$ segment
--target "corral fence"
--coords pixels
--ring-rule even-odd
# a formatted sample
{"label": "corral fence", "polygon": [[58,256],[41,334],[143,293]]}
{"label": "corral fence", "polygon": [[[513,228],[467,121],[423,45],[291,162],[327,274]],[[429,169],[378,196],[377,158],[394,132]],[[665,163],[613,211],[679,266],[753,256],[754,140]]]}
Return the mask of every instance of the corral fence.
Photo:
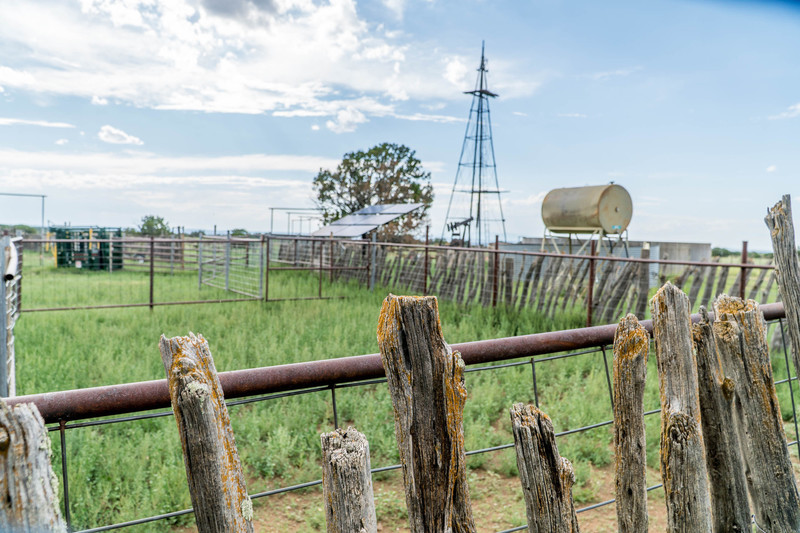
{"label": "corral fence", "polygon": [[0,240],[0,264],[2,276],[0,283],[0,397],[12,396],[16,395],[15,386],[15,358],[14,327],[21,311],[21,281],[23,256],[22,251],[21,238],[12,238],[4,235]]}
{"label": "corral fence", "polygon": [[[70,522],[70,486],[87,481],[70,477],[67,443],[69,433],[88,427],[131,423],[156,418],[173,416],[173,411],[161,410],[170,407],[170,388],[166,380],[154,381],[33,395],[10,399],[9,405],[34,403],[51,431],[60,435],[61,498],[66,522]],[[255,402],[266,402],[296,395],[318,395],[322,402],[327,395],[332,406],[331,429],[339,428],[336,401],[337,391],[384,383],[384,366],[378,354],[351,357],[219,373],[218,377],[228,408]],[[452,345],[466,364],[466,384],[472,372],[501,372],[505,369],[522,366],[530,368],[531,382],[536,406],[542,392],[536,380],[552,366],[565,359],[589,357],[602,362],[608,386],[609,413],[618,392],[612,384],[610,359],[617,326],[608,325]],[[794,435],[788,446],[798,446],[799,439],[793,389],[797,380],[791,371],[786,343],[782,343],[780,353],[773,354],[773,366],[778,361],[785,366],[787,378],[774,382],[775,387],[789,387]],[[192,508],[176,510],[109,525],[96,524],[81,532],[86,533],[118,529],[172,518],[194,512]],[[784,335],[784,310],[782,304],[761,305],[760,311],[768,322],[777,325],[777,333]],[[613,426],[614,420],[609,418],[579,427],[570,428],[555,435],[556,439]],[[323,484],[322,478],[313,481],[250,494],[252,500]],[[488,454],[514,447],[514,442],[503,445],[465,451],[465,455]],[[606,500],[578,509],[578,514],[616,503],[610,494]],[[644,406],[643,417],[657,416],[661,410],[659,405]],[[371,473],[400,469],[401,464],[371,467]],[[522,531],[529,527],[522,524],[503,531]],[[652,332],[652,322],[642,321],[642,326]],[[701,315],[691,315],[694,323],[704,320]],[[651,491],[662,487],[657,483],[645,489]]]}
{"label": "corral fence", "polygon": [[[342,287],[348,283],[406,293],[437,295],[438,299],[465,304],[534,309],[547,317],[570,311],[585,313],[587,325],[610,322],[629,312],[645,317],[649,293],[668,279],[688,294],[692,310],[710,306],[715,295],[726,293],[767,303],[779,301],[774,266],[748,260],[745,246],[741,263],[693,262],[649,258],[647,248],[639,258],[596,255],[594,242],[587,255],[507,250],[498,243],[489,248],[471,248],[273,235],[264,235],[257,239],[213,236],[196,239],[145,239],[137,238],[109,239],[109,246],[122,260],[122,268],[114,272],[116,262],[107,262],[106,277],[95,271],[64,283],[44,286],[42,277],[30,276],[25,279],[29,294],[22,312],[119,307],[133,307],[254,300],[273,301],[343,297]],[[52,240],[46,241],[28,240],[32,244],[46,244],[49,250],[59,246],[75,246],[75,240]],[[303,282],[287,283],[286,271],[303,274]],[[84,250],[98,249],[104,241],[96,240],[80,244]],[[106,289],[86,291],[101,283]],[[167,276],[173,278],[169,284],[159,282]],[[92,301],[87,300],[88,291],[93,293]]]}

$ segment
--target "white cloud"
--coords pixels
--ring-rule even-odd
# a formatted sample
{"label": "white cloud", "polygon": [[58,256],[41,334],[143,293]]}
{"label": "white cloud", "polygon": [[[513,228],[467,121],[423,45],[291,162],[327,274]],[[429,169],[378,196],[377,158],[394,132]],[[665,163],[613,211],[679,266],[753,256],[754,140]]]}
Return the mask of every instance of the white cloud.
{"label": "white cloud", "polygon": [[592,73],[584,76],[582,76],[596,81],[606,81],[614,77],[624,77],[643,69],[640,65],[635,67],[627,68],[601,72]]}
{"label": "white cloud", "polygon": [[528,116],[528,114],[523,112],[517,111],[513,111],[512,114],[517,116],[526,117]]}
{"label": "white cloud", "polygon": [[53,128],[75,128],[75,126],[71,124],[60,122],[54,122],[39,120],[17,119],[0,117],[0,126],[26,125]]}
{"label": "white cloud", "polygon": [[557,114],[558,117],[567,118],[586,118],[589,116],[588,115],[580,113],[561,113]]}
{"label": "white cloud", "polygon": [[314,156],[251,154],[235,156],[205,157],[171,157],[157,156],[147,153],[134,151],[123,153],[88,153],[30,152],[11,150],[0,150],[0,169],[5,171],[27,169],[37,172],[48,172],[59,170],[68,173],[96,173],[100,175],[126,174],[139,176],[146,175],[176,175],[182,173],[213,172],[234,172],[242,174],[272,171],[293,171],[316,172],[322,167],[335,166],[340,160]]}
{"label": "white cloud", "polygon": [[778,119],[794,118],[800,116],[800,102],[791,106],[785,111],[777,115],[770,116],[769,119],[773,120]]}
{"label": "white cloud", "polygon": [[469,79],[470,70],[461,58],[457,57],[453,57],[446,60],[444,72],[443,76],[445,80],[462,89],[466,86],[469,86],[474,80]]}
{"label": "white cloud", "polygon": [[320,126],[318,124],[314,124],[311,126],[311,130],[313,131],[317,131],[320,130]]}
{"label": "white cloud", "polygon": [[61,138],[61,139],[56,140],[55,143],[57,145],[65,145],[69,143],[68,139]]}
{"label": "white cloud", "polygon": [[383,0],[383,4],[391,11],[398,20],[402,20],[405,7],[405,0]]}
{"label": "white cloud", "polygon": [[[279,116],[323,116],[338,130],[353,128],[373,116],[402,118],[410,114],[400,107],[406,100],[418,103],[461,100],[461,91],[472,86],[477,58],[455,57],[446,50],[431,50],[431,43],[410,41],[405,33],[370,24],[359,16],[355,0],[331,0],[319,3],[303,0],[84,0],[77,4],[55,1],[4,0],[0,5],[0,52],[22,50],[13,67],[0,64],[0,85],[36,94],[80,97],[102,106],[112,101],[145,108],[234,113],[272,113]],[[497,79],[499,87],[509,87],[505,95],[529,92],[537,83],[520,77],[520,69],[510,64]],[[404,0],[385,0],[398,15],[405,8]],[[427,115],[413,115],[415,120],[425,120]]]}
{"label": "white cloud", "polygon": [[425,121],[439,123],[453,123],[466,122],[466,119],[447,115],[439,115],[420,113],[415,113],[410,115],[398,114],[390,114],[395,118],[412,121]]}
{"label": "white cloud", "polygon": [[137,137],[128,134],[123,131],[108,125],[103,125],[98,134],[99,139],[104,142],[114,144],[127,144],[140,145],[144,144],[142,140]]}
{"label": "white cloud", "polygon": [[776,165],[771,165],[766,168],[766,172],[771,173],[771,172],[775,172],[777,169]]}
{"label": "white cloud", "polygon": [[358,124],[368,122],[368,120],[363,113],[354,107],[350,107],[339,111],[336,116],[335,120],[330,120],[326,122],[326,127],[336,133],[354,132]]}
{"label": "white cloud", "polygon": [[512,197],[503,201],[510,206],[535,206],[541,204],[546,195],[547,195],[548,191],[540,191],[521,198]]}

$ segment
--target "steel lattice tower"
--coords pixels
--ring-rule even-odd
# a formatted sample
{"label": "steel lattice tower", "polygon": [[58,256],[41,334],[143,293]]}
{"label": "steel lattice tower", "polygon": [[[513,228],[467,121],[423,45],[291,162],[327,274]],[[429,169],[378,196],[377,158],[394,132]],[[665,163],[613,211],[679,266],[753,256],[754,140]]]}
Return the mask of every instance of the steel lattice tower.
{"label": "steel lattice tower", "polygon": [[496,234],[507,240],[496,167],[492,137],[489,99],[499,96],[488,89],[486,60],[482,43],[481,59],[475,89],[464,93],[473,96],[471,107],[454,184],[447,210],[442,238],[445,239],[445,231],[450,231],[454,238],[458,237],[467,246],[482,246],[490,244]]}

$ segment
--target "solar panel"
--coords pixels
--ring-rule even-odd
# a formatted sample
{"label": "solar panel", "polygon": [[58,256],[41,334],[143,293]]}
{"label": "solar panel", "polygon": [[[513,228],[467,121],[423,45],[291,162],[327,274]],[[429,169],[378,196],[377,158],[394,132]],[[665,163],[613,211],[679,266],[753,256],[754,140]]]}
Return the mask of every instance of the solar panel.
{"label": "solar panel", "polygon": [[361,209],[353,213],[353,215],[370,214],[376,214],[381,212],[385,205],[377,204],[378,205],[369,206]]}
{"label": "solar panel", "polygon": [[332,235],[338,237],[353,237],[360,236],[392,221],[424,205],[420,202],[410,204],[379,204],[366,207],[343,217],[313,232],[311,236],[319,236],[326,237]]}
{"label": "solar panel", "polygon": [[330,225],[319,229],[312,233],[311,236],[316,237],[329,237],[329,236],[346,238],[349,237],[359,237],[374,230],[379,226],[373,225],[341,226]]}

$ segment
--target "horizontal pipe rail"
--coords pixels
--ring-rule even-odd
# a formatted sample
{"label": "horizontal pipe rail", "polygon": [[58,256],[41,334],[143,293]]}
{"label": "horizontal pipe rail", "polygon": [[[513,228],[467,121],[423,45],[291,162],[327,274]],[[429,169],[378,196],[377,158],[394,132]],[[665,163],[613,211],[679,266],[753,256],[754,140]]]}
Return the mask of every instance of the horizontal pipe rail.
{"label": "horizontal pipe rail", "polygon": [[[385,375],[379,354],[370,354],[307,362],[224,372],[218,374],[226,399],[264,394],[379,378]],[[158,380],[20,396],[8,400],[8,404],[35,403],[46,423],[53,423],[63,420],[78,420],[165,408],[171,406],[167,380]],[[617,324],[607,325],[456,344],[451,347],[460,352],[466,365],[473,365],[607,345],[612,344]],[[759,306],[767,321],[785,317],[783,303]],[[648,331],[652,331],[652,322],[648,320],[640,322]],[[691,316],[694,323],[701,319],[698,313]]]}
{"label": "horizontal pipe rail", "polygon": [[[427,249],[431,251],[459,251],[475,253],[503,254],[536,257],[554,257],[570,259],[588,259],[590,255],[571,254],[487,248],[477,248],[416,244],[357,241],[347,240],[347,244],[365,246],[380,246],[392,248]],[[733,268],[760,269],[773,270],[775,265],[762,265],[746,263],[728,263],[661,259],[649,258],[645,259],[639,258],[611,256],[595,256],[593,260],[600,261],[642,263],[668,265],[708,267],[726,266]],[[212,242],[221,243],[227,242],[227,238],[218,236],[199,239],[154,239],[155,243],[208,243]],[[271,237],[277,240],[331,243],[330,238],[299,237]],[[25,242],[34,244],[52,242],[90,242],[89,239],[26,239]],[[92,239],[91,242],[110,242],[130,244],[149,244],[150,240],[133,239],[113,240]],[[260,243],[260,239],[235,238],[231,237],[230,241],[236,243]]]}

